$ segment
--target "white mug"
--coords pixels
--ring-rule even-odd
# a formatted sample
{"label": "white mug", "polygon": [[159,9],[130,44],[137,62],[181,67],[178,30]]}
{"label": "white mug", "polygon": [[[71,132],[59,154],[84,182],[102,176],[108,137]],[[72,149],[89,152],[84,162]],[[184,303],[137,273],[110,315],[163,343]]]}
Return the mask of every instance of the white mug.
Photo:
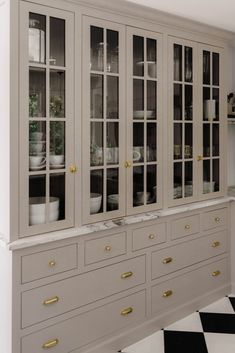
{"label": "white mug", "polygon": [[50,165],[62,165],[64,161],[64,155],[50,155]]}
{"label": "white mug", "polygon": [[46,158],[41,156],[30,156],[29,159],[29,163],[30,167],[34,168],[35,167],[39,167],[45,164]]}

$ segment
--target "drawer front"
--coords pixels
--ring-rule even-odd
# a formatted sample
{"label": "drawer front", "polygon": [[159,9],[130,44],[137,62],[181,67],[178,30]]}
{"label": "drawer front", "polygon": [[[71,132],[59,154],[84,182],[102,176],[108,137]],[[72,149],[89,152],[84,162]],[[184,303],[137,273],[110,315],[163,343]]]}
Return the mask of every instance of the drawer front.
{"label": "drawer front", "polygon": [[175,220],[173,220],[171,224],[172,234],[172,239],[175,239],[191,235],[199,232],[200,230],[200,219],[199,215],[192,215],[194,216],[190,216],[182,218]]}
{"label": "drawer front", "polygon": [[146,227],[139,228],[133,231],[132,240],[132,244],[133,251],[138,250],[152,246],[158,244],[166,242],[166,223],[160,223],[162,224],[158,224]]}
{"label": "drawer front", "polygon": [[87,241],[85,244],[85,263],[88,264],[94,263],[114,257],[125,254],[126,252],[126,234],[125,232],[117,234],[106,236],[98,239],[92,240]]}
{"label": "drawer front", "polygon": [[208,236],[197,239],[187,242],[152,253],[152,279],[165,275],[180,269],[194,264],[201,261],[205,260],[209,258],[227,252],[227,231],[221,231],[223,232],[214,233]]}
{"label": "drawer front", "polygon": [[76,349],[104,336],[123,328],[127,326],[131,327],[135,323],[144,319],[146,314],[145,303],[145,291],[142,291],[106,305],[67,320],[61,323],[54,325],[35,333],[22,338],[22,349],[21,353],[42,353],[50,349],[43,348],[43,345],[48,343],[56,346],[50,350],[54,353],[66,353]]}
{"label": "drawer front", "polygon": [[224,285],[228,282],[228,270],[227,259],[219,261],[198,269],[190,272],[184,275],[159,284],[153,287],[151,291],[152,299],[151,298],[152,306],[152,314],[164,310],[173,308],[177,305],[182,305],[188,301],[193,300],[197,296],[205,294],[210,291],[214,290]]}
{"label": "drawer front", "polygon": [[82,306],[138,285],[145,283],[145,256],[141,256],[136,258],[117,264],[93,271],[48,285],[30,290],[22,293],[22,326],[23,328],[56,316]]}
{"label": "drawer front", "polygon": [[222,208],[224,209],[220,209],[207,212],[202,215],[202,224],[203,230],[207,230],[219,227],[226,227],[227,225],[227,217],[228,209],[226,208]]}
{"label": "drawer front", "polygon": [[59,273],[71,270],[77,268],[77,244],[73,244],[68,246],[63,247],[23,256],[21,260],[22,272],[22,283],[25,283],[40,279],[45,277],[52,276]]}

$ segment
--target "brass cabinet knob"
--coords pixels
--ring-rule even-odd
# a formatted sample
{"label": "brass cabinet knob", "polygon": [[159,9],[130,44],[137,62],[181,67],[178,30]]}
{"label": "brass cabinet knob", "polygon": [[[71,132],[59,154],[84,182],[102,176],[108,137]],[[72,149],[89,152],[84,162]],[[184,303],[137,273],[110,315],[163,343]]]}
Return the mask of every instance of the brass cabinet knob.
{"label": "brass cabinet knob", "polygon": [[43,344],[42,347],[44,349],[49,349],[54,347],[58,345],[59,344],[59,340],[57,339],[58,338],[54,339]]}
{"label": "brass cabinet knob", "polygon": [[192,227],[188,224],[185,225],[185,230],[188,230]]}
{"label": "brass cabinet knob", "polygon": [[132,313],[133,312],[133,308],[131,307],[124,309],[121,311],[121,315],[124,316],[126,316]]}
{"label": "brass cabinet knob", "polygon": [[203,158],[202,155],[198,155],[197,157],[197,161],[202,161]]}
{"label": "brass cabinet knob", "polygon": [[169,258],[165,258],[162,262],[164,264],[168,264],[172,262],[173,260],[173,258],[171,257],[167,257]]}
{"label": "brass cabinet knob", "polygon": [[48,305],[50,305],[58,302],[59,301],[59,297],[57,296],[54,297],[49,299],[47,299],[42,303],[47,306]]}
{"label": "brass cabinet knob", "polygon": [[164,298],[171,297],[169,296],[173,295],[173,291],[171,290],[169,290],[163,293],[163,295]]}
{"label": "brass cabinet knob", "polygon": [[222,273],[218,270],[213,272],[212,271],[212,276],[215,277],[220,275]]}
{"label": "brass cabinet knob", "polygon": [[151,240],[155,239],[155,235],[154,234],[150,234],[148,238]]}
{"label": "brass cabinet knob", "polygon": [[220,246],[220,242],[219,241],[215,241],[214,243],[213,241],[212,247],[215,248]]}
{"label": "brass cabinet knob", "polygon": [[133,272],[131,271],[127,271],[129,272],[126,272],[122,274],[121,273],[121,278],[124,279],[128,278],[132,276],[133,276]]}
{"label": "brass cabinet knob", "polygon": [[71,165],[69,168],[70,172],[72,173],[76,173],[77,171],[77,167],[75,165]]}
{"label": "brass cabinet knob", "polygon": [[132,164],[131,163],[130,161],[126,161],[125,164],[125,168],[130,168]]}
{"label": "brass cabinet knob", "polygon": [[106,246],[104,247],[106,248],[104,248],[106,252],[110,252],[112,249],[112,247],[108,245]]}
{"label": "brass cabinet knob", "polygon": [[220,222],[220,218],[219,217],[215,217],[215,222],[218,223]]}
{"label": "brass cabinet knob", "polygon": [[53,259],[52,261],[51,261],[48,263],[49,267],[55,267],[56,263]]}

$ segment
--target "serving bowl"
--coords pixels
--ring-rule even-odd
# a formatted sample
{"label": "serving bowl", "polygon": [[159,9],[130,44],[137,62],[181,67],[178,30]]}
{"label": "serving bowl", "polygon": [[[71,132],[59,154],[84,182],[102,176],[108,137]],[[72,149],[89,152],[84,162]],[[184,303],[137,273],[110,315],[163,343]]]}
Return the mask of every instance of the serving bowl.
{"label": "serving bowl", "polygon": [[102,195],[97,193],[91,193],[90,196],[90,214],[95,214],[99,212],[101,205],[102,199]]}

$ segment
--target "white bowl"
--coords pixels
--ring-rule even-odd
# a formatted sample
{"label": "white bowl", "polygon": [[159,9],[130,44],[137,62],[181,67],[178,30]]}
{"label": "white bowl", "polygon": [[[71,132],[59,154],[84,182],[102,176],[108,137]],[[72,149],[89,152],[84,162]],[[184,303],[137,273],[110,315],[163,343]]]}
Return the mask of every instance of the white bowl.
{"label": "white bowl", "polygon": [[99,212],[101,206],[102,196],[101,194],[95,193],[91,193],[90,196],[90,214],[94,214]]}
{"label": "white bowl", "polygon": [[113,202],[118,202],[119,198],[119,194],[110,194],[112,195],[108,195],[108,201]]}
{"label": "white bowl", "polygon": [[[45,211],[44,213],[34,214],[30,214],[29,219],[29,223],[32,227],[32,225],[45,224],[46,220],[46,218]],[[59,218],[59,210],[55,210],[57,211],[50,212],[49,219],[50,222],[54,222],[58,220]]]}
{"label": "white bowl", "polygon": [[[45,214],[46,206],[46,198],[44,197],[30,197],[29,202],[29,209],[30,215],[39,215]],[[59,210],[59,198],[55,197],[50,197],[50,206],[49,204],[50,213],[52,213],[58,210]]]}

